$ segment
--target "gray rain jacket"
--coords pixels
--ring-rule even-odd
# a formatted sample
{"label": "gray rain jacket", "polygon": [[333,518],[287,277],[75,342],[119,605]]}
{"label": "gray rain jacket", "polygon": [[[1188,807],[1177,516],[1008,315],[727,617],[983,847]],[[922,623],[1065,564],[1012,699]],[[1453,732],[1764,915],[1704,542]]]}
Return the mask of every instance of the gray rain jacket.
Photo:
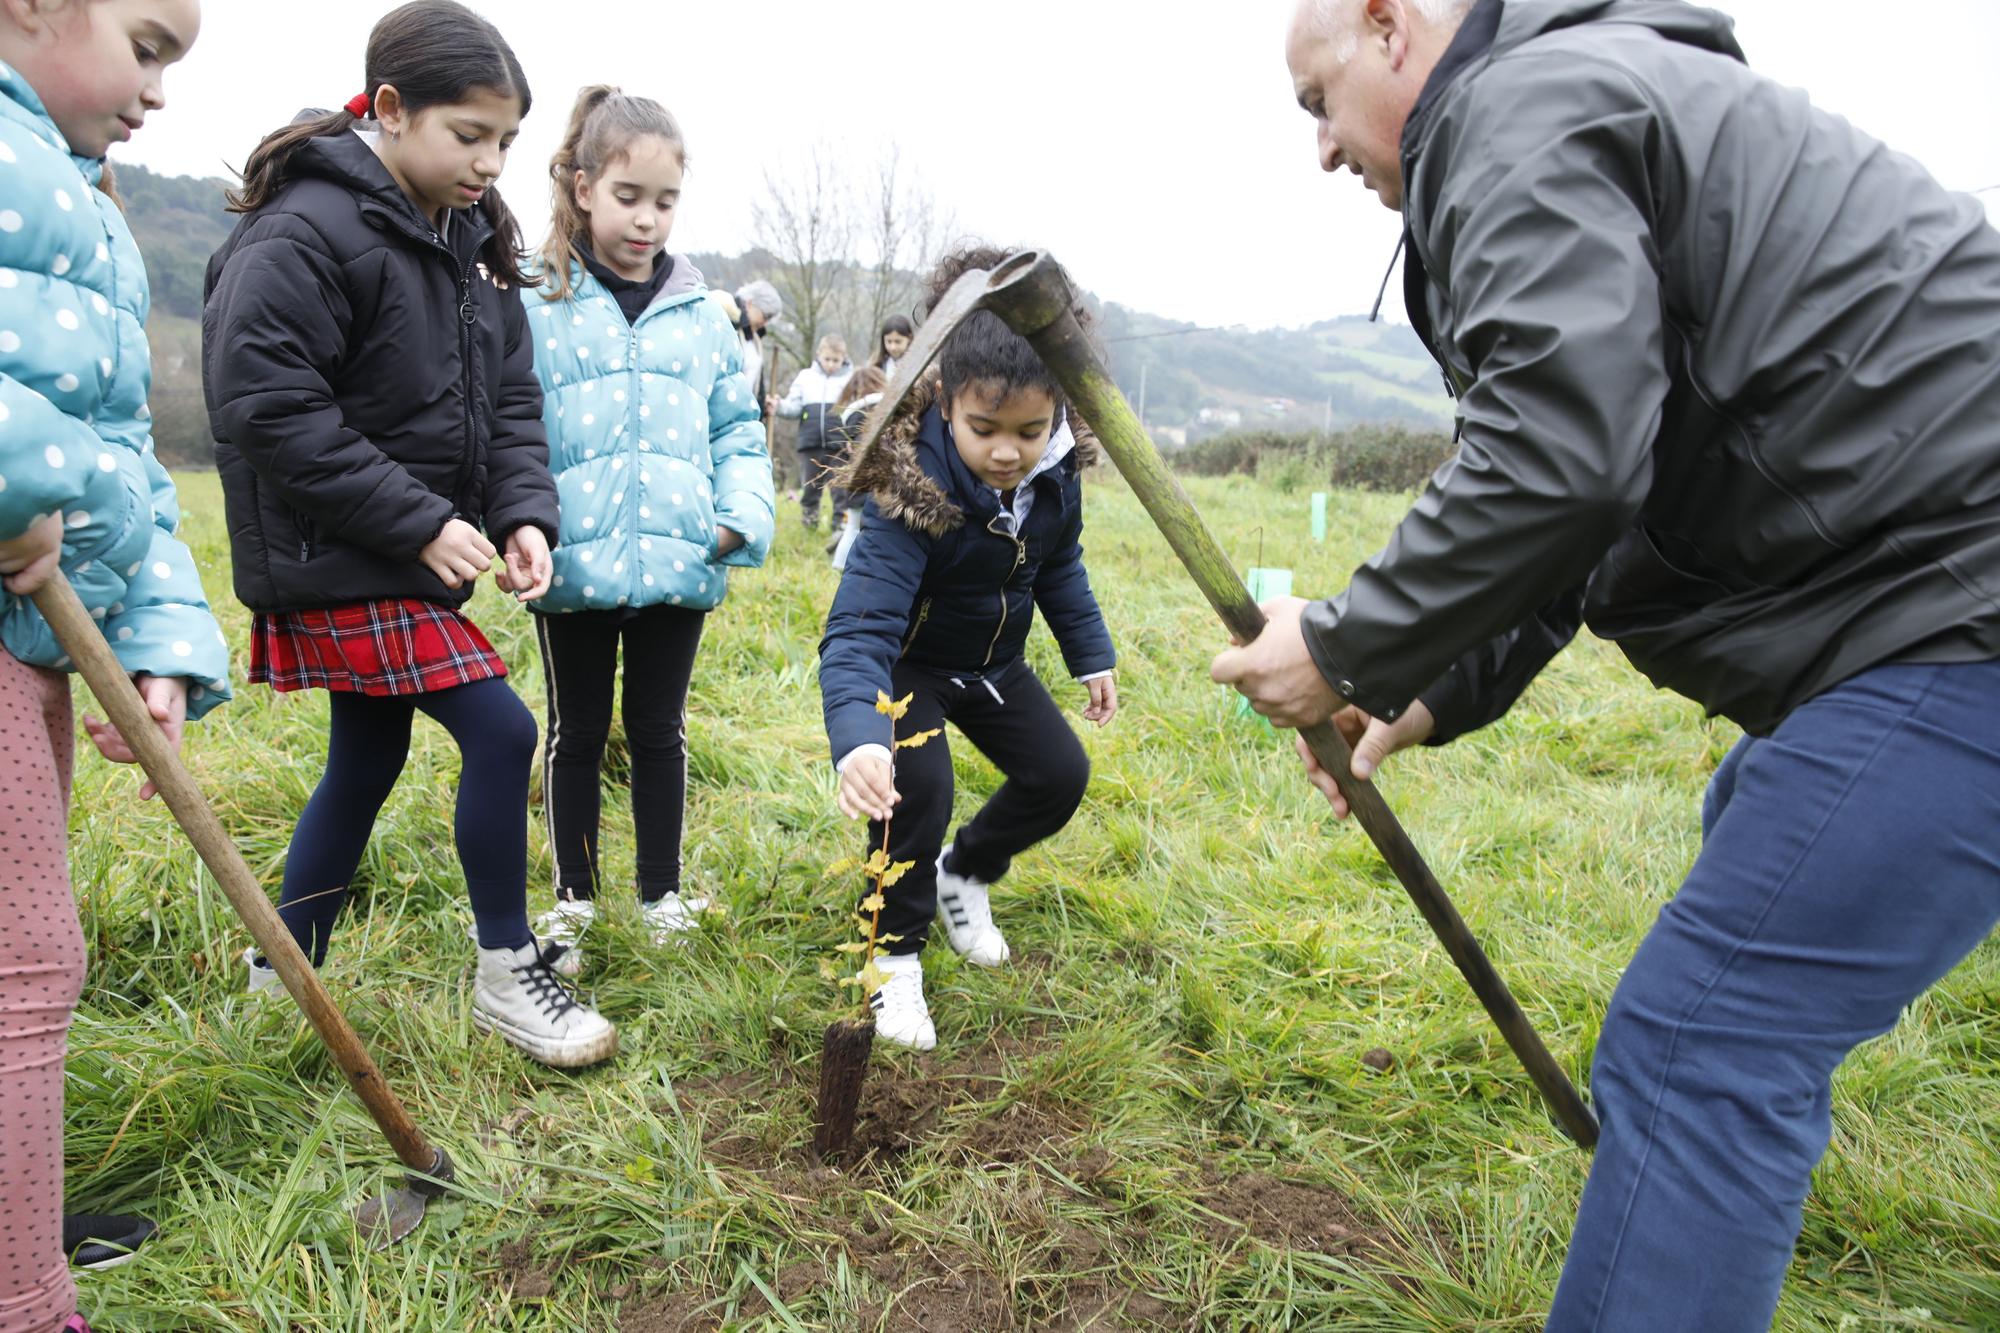
{"label": "gray rain jacket", "polygon": [[1980,661],[2000,657],[2000,238],[1975,200],[1946,192],[1917,164],[1746,67],[1725,16],[1670,0],[1480,0],[1408,118],[1403,139],[1409,313],[1459,395],[1460,450],[1345,593],[1309,609],[1305,635],[1318,666],[1343,697],[1390,718],[1420,695],[1437,716],[1439,741],[1494,720],[1585,621],[1656,683],[1765,735],[1801,703],[1864,669],[1887,662]]}

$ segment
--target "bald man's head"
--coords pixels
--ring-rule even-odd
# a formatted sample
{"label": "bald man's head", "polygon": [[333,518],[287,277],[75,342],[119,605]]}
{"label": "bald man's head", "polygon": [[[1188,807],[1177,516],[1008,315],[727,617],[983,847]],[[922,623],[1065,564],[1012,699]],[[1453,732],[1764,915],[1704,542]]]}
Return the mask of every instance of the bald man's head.
{"label": "bald man's head", "polygon": [[1299,0],[1288,32],[1286,56],[1298,102],[1316,122],[1319,163],[1325,171],[1352,170],[1392,209],[1401,209],[1403,188],[1400,153],[1403,126],[1430,74],[1475,0]]}

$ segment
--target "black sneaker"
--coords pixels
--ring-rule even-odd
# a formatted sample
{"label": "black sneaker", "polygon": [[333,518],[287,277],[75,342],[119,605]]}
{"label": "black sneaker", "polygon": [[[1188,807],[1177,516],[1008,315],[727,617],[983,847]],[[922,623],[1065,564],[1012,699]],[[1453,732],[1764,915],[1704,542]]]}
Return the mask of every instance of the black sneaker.
{"label": "black sneaker", "polygon": [[154,1235],[157,1228],[153,1222],[143,1217],[128,1215],[64,1215],[63,1247],[71,1266],[78,1269],[100,1271],[120,1266],[135,1257],[137,1249]]}

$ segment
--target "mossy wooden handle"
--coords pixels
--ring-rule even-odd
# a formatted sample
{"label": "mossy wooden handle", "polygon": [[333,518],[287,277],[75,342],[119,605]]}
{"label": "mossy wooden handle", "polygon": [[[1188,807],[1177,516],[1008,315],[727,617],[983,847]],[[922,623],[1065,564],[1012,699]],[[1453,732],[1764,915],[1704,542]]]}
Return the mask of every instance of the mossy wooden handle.
{"label": "mossy wooden handle", "polygon": [[65,577],[58,573],[32,597],[56,638],[130,748],[263,953],[297,1003],[404,1165],[416,1172],[431,1173],[445,1160],[428,1142],[391,1089],[276,912],[264,890],[174,750],[166,740],[117,657]]}
{"label": "mossy wooden handle", "polygon": [[[984,303],[1028,339],[1059,381],[1073,406],[1091,429],[1231,634],[1246,644],[1256,638],[1267,623],[1242,580],[1116,386],[1072,312],[1074,301],[1065,276],[1047,255],[1019,254],[994,271]],[[1596,1144],[1598,1121],[1542,1040],[1373,782],[1358,781],[1351,775],[1352,749],[1334,726],[1324,723],[1300,730],[1320,765],[1334,776],[1353,813],[1419,909],[1547,1101],[1558,1124],[1581,1146]]]}

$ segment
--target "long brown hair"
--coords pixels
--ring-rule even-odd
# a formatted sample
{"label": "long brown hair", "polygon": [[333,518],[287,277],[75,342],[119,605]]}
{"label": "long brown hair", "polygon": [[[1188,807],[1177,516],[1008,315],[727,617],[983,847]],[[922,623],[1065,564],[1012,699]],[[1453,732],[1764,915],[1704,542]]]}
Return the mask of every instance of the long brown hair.
{"label": "long brown hair", "polygon": [[851,404],[864,396],[886,392],[888,378],[878,366],[872,364],[861,367],[854,372],[841,392],[836,402],[836,410],[843,412]]}
{"label": "long brown hair", "polygon": [[549,234],[540,250],[543,283],[553,300],[567,300],[574,290],[571,257],[590,254],[588,216],[576,202],[576,175],[581,172],[586,184],[594,185],[608,165],[627,154],[637,139],[657,135],[674,147],[683,170],[689,159],[680,127],[670,112],[655,100],[628,95],[611,84],[583,88],[574,106],[562,144],[551,159],[551,218]]}
{"label": "long brown hair", "polygon": [[[511,47],[492,24],[456,0],[412,0],[381,18],[370,33],[365,60],[365,94],[370,104],[384,84],[393,87],[411,116],[435,106],[454,104],[478,89],[518,98],[524,118],[533,100],[522,66]],[[241,174],[242,185],[227,195],[228,210],[244,214],[265,207],[290,178],[292,157],[309,140],[347,133],[362,119],[344,108],[280,128],[264,138],[252,153]],[[524,248],[519,224],[496,189],[488,188],[482,201],[496,233],[485,248],[487,264],[496,276],[515,285],[528,285],[522,271]]]}

